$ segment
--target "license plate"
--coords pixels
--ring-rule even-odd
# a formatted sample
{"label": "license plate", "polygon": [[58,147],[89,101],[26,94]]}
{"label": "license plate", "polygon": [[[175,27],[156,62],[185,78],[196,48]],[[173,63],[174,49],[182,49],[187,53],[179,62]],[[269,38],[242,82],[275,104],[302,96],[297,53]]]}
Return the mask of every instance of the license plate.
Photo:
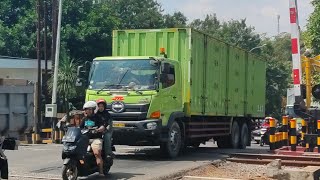
{"label": "license plate", "polygon": [[113,123],[113,127],[121,127],[119,128],[125,127],[125,124],[123,123]]}

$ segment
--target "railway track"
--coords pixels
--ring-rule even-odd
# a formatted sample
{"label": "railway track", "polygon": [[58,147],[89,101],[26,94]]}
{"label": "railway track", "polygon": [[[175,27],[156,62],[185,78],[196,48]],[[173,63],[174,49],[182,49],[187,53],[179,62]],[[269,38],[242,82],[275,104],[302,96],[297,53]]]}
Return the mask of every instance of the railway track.
{"label": "railway track", "polygon": [[257,154],[241,153],[237,153],[235,154],[230,154],[228,159],[227,160],[231,162],[243,163],[248,164],[260,164],[260,165],[269,163],[276,159],[281,159],[281,164],[285,166],[303,167],[310,166],[320,166],[320,157],[299,156],[280,155],[264,154]]}

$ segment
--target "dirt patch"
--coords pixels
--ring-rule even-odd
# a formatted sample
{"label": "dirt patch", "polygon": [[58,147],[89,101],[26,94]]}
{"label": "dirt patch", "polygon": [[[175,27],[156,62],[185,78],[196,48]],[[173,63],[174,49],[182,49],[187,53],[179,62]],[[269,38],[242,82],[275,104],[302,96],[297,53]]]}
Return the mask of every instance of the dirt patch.
{"label": "dirt patch", "polygon": [[206,166],[200,168],[189,172],[184,175],[187,176],[194,176],[205,177],[226,178],[230,178],[246,180],[271,180],[273,179],[267,177],[266,174],[266,166],[264,165],[255,165],[247,164],[235,163],[227,161],[221,161],[223,162],[214,163],[210,165]]}

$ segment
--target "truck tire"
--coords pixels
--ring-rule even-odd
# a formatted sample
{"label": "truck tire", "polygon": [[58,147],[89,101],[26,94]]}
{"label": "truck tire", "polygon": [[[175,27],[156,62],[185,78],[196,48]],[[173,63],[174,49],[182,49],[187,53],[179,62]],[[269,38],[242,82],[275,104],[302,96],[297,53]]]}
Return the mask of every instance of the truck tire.
{"label": "truck tire", "polygon": [[1,161],[1,179],[8,179],[8,173],[9,175],[8,166],[8,161],[6,160],[1,159],[2,163]]}
{"label": "truck tire", "polygon": [[246,123],[244,123],[241,128],[241,132],[240,145],[239,144],[240,149],[246,149],[248,143],[249,135],[249,131],[248,127]]}
{"label": "truck tire", "polygon": [[239,148],[240,138],[240,129],[239,125],[237,121],[234,121],[232,125],[231,134],[231,135],[230,139],[232,148],[236,149]]}
{"label": "truck tire", "polygon": [[166,155],[171,158],[174,158],[178,156],[182,146],[183,145],[182,140],[181,131],[180,127],[177,122],[173,122],[170,127],[169,129],[168,136],[169,137],[168,141],[161,144],[160,147],[162,151]]}

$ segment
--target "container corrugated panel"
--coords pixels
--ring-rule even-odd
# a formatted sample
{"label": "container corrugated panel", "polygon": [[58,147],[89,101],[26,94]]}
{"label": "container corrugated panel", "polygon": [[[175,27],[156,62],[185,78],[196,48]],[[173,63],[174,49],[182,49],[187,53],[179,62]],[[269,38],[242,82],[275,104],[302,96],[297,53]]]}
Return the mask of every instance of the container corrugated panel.
{"label": "container corrugated panel", "polygon": [[247,89],[248,87],[247,94],[247,114],[251,115],[254,117],[263,117],[265,112],[265,97],[264,95],[266,91],[265,89],[266,83],[266,63],[255,56],[254,56],[250,54],[248,56],[248,64]]}
{"label": "container corrugated panel", "polygon": [[20,134],[22,134],[26,131],[28,131],[32,129],[34,121],[34,115],[33,117],[34,109],[34,86],[0,86],[0,133],[4,135],[8,135],[9,136],[18,138]]}
{"label": "container corrugated panel", "polygon": [[204,62],[205,64],[205,42],[204,44],[205,37],[203,34],[192,32],[192,48],[191,55],[192,53],[191,74],[191,89],[190,87],[191,95],[191,113],[194,114],[203,114],[204,112],[204,86],[205,70],[204,72],[205,67]]}
{"label": "container corrugated panel", "polygon": [[208,115],[213,115],[222,116],[226,115],[227,111],[226,105],[227,95],[226,87],[227,83],[227,74],[228,52],[228,45],[224,43],[210,37],[211,36],[206,36],[207,40],[206,41],[206,61],[205,72],[206,76],[205,81],[205,113]]}
{"label": "container corrugated panel", "polygon": [[246,62],[246,55],[245,51],[242,50],[237,48],[229,47],[229,53],[228,74],[228,78],[227,82],[228,82],[227,88],[228,92],[228,115],[233,116],[243,116],[244,114],[245,106],[244,108],[245,98],[245,90],[246,77],[245,79],[246,71],[246,66],[245,68]]}
{"label": "container corrugated panel", "polygon": [[144,29],[140,30],[117,30],[113,32],[113,56],[160,56],[160,48],[165,48],[169,59],[172,59],[182,61],[189,60],[190,56],[189,49],[189,40],[188,29]]}

